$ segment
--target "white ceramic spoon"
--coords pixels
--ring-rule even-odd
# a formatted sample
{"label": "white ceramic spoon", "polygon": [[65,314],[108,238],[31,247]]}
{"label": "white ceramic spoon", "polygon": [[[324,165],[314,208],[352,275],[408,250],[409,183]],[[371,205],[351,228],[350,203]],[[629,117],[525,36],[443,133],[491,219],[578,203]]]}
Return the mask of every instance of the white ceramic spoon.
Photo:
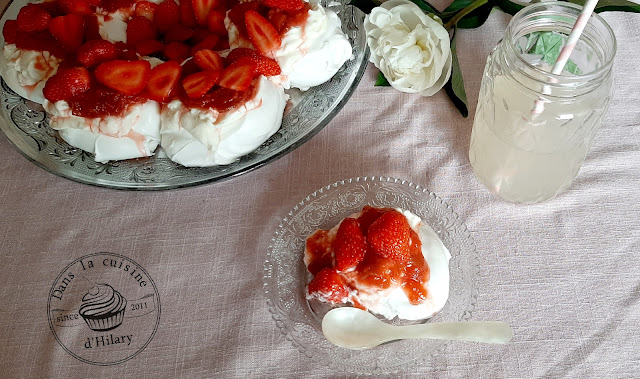
{"label": "white ceramic spoon", "polygon": [[506,343],[512,338],[513,332],[509,325],[503,322],[460,322],[432,323],[404,326],[397,326],[388,324],[380,320],[370,313],[353,307],[343,307],[331,310],[324,317],[322,323],[323,334],[332,343],[343,348],[354,349],[365,349],[374,347],[386,342],[395,340],[420,338],[469,341],[491,343]]}

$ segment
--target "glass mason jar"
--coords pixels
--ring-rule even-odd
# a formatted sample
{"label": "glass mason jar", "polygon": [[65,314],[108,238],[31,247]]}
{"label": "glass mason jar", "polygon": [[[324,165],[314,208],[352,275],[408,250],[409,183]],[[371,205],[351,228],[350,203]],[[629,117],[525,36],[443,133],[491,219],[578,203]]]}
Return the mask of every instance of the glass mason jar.
{"label": "glass mason jar", "polygon": [[[488,57],[483,76],[470,144],[469,157],[475,173],[488,189],[508,201],[532,203],[552,198],[567,189],[577,174],[601,122],[612,95],[612,64],[616,49],[616,41],[612,29],[600,16],[593,14],[561,74],[553,75],[550,71],[582,8],[567,2],[544,2],[527,6],[514,16],[507,27],[504,37]],[[541,105],[535,112],[534,104]]]}

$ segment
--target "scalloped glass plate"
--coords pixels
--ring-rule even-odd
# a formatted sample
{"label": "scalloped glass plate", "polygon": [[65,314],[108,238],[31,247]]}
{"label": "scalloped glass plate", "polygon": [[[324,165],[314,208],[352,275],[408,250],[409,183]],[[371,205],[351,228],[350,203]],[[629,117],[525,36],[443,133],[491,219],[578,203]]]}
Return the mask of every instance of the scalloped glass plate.
{"label": "scalloped glass plate", "polygon": [[[254,170],[281,157],[297,148],[326,126],[345,104],[357,86],[366,68],[369,54],[366,43],[366,35],[363,28],[364,14],[355,7],[347,6],[348,0],[322,0],[322,4],[337,12],[342,22],[342,27],[353,47],[353,59],[347,62],[330,81],[305,92],[295,90],[287,91],[292,99],[279,131],[253,152],[228,165],[205,168],[186,168],[165,158],[154,157],[142,159],[112,162],[104,164],[95,162],[93,155],[72,147],[58,137],[56,132],[48,127],[48,117],[40,105],[26,100],[17,95],[2,81],[0,91],[2,106],[0,113],[0,128],[15,147],[26,157],[41,167],[57,175],[79,182],[106,187],[139,190],[158,190],[190,186],[223,180]],[[14,0],[8,7],[2,17],[1,25],[7,19],[15,19],[20,7],[29,2],[25,0]],[[0,34],[0,47],[5,43]]]}
{"label": "scalloped glass plate", "polygon": [[280,331],[303,353],[311,359],[338,372],[357,374],[377,374],[392,373],[423,363],[427,356],[444,348],[446,341],[426,340],[406,340],[385,344],[369,350],[354,351],[334,346],[325,339],[321,330],[321,320],[324,313],[305,299],[305,286],[312,279],[303,262],[306,237],[318,229],[330,229],[345,217],[361,210],[364,205],[380,207],[398,207],[413,212],[434,229],[452,255],[450,263],[450,297],[442,310],[426,322],[438,322],[468,320],[475,303],[476,295],[475,280],[477,273],[477,260],[474,242],[466,227],[448,204],[428,190],[406,181],[382,177],[360,177],[337,182],[322,188],[302,200],[282,221],[272,239],[264,266],[264,287],[268,308]]}

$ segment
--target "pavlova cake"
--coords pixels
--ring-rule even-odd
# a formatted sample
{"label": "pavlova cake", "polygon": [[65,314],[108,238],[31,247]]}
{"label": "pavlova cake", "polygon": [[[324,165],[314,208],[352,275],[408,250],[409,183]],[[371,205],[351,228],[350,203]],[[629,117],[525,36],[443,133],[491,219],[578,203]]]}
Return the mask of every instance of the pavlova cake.
{"label": "pavlova cake", "polygon": [[313,0],[259,0],[255,1],[221,0],[140,0],[54,0],[28,4],[21,8],[15,20],[7,20],[3,26],[4,47],[0,59],[0,70],[7,85],[21,96],[43,105],[50,117],[49,125],[69,144],[94,154],[97,162],[154,156],[160,145],[169,158],[185,166],[209,166],[227,164],[254,150],[279,129],[288,99],[287,88],[305,90],[328,81],[352,55],[351,46],[342,31],[337,15]]}

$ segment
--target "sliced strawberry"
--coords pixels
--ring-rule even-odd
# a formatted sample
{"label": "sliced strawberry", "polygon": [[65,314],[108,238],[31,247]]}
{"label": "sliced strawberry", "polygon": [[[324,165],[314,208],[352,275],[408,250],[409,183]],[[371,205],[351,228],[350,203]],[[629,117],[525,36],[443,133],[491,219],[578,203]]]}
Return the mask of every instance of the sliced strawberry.
{"label": "sliced strawberry", "polygon": [[148,56],[159,53],[163,52],[164,48],[164,44],[157,40],[143,40],[145,41],[140,41],[136,43],[135,49],[136,53],[142,56]]}
{"label": "sliced strawberry", "polygon": [[245,16],[246,12],[251,10],[255,11],[259,10],[261,2],[257,1],[250,1],[236,4],[231,8],[227,14],[231,22],[235,25],[239,32],[240,36],[247,37],[247,30],[245,24]]}
{"label": "sliced strawberry", "polygon": [[179,42],[171,42],[164,47],[163,53],[165,57],[169,60],[174,60],[180,62],[184,61],[186,59],[190,56],[190,50],[191,50],[189,46],[183,43]]}
{"label": "sliced strawberry", "polygon": [[266,19],[257,12],[251,10],[246,12],[245,18],[247,33],[254,47],[264,55],[272,55],[272,52],[278,49],[281,44],[281,38],[274,26]]}
{"label": "sliced strawberry", "polygon": [[180,1],[180,19],[182,24],[189,27],[193,27],[197,24],[191,1],[189,0]]}
{"label": "sliced strawberry", "polygon": [[87,41],[97,39],[102,39],[102,38],[99,32],[99,23],[97,17],[94,15],[85,16],[85,40]]}
{"label": "sliced strawberry", "polygon": [[404,261],[410,258],[410,227],[406,218],[404,215],[395,210],[392,210],[380,216],[368,229],[367,238],[369,245],[375,253],[383,257],[392,259],[396,261]]}
{"label": "sliced strawberry", "polygon": [[182,82],[183,87],[188,97],[193,98],[199,98],[206,94],[216,83],[218,79],[220,73],[215,71],[202,71],[190,75],[184,78]]}
{"label": "sliced strawberry", "polygon": [[182,77],[186,77],[194,73],[199,72],[202,70],[196,64],[194,59],[190,59],[182,63]]}
{"label": "sliced strawberry", "polygon": [[154,15],[157,8],[157,4],[144,0],[137,2],[135,6],[134,15],[137,16],[144,17],[150,20],[150,21],[154,21]]}
{"label": "sliced strawberry", "polygon": [[23,32],[32,32],[46,30],[51,20],[51,15],[40,6],[36,4],[28,4],[21,8],[16,19],[19,30]]}
{"label": "sliced strawberry", "polygon": [[68,14],[71,13],[83,15],[90,15],[94,13],[88,3],[84,0],[59,0],[59,5],[62,10],[63,11]]}
{"label": "sliced strawberry", "polygon": [[90,6],[97,7],[101,7],[102,5],[103,0],[85,0]]}
{"label": "sliced strawberry", "polygon": [[207,49],[203,49],[196,52],[194,56],[194,60],[197,66],[202,70],[221,71],[223,70],[224,66],[223,60],[217,52]]}
{"label": "sliced strawberry", "polygon": [[226,50],[230,49],[230,46],[228,38],[220,38],[217,45],[216,44],[215,50],[218,51]]}
{"label": "sliced strawberry", "polygon": [[241,57],[223,70],[220,76],[219,86],[238,91],[245,91],[251,84],[252,79],[256,76],[256,63],[248,57]]}
{"label": "sliced strawberry", "polygon": [[44,2],[36,4],[39,6],[45,11],[52,17],[62,16],[62,15],[66,14],[66,12],[62,10],[61,6],[59,1],[46,1]]}
{"label": "sliced strawberry", "polygon": [[100,64],[96,69],[95,74],[96,78],[99,82],[108,87],[115,90],[128,95],[133,95],[137,94],[143,90],[147,84],[150,73],[150,62],[143,60],[132,61],[116,60]]}
{"label": "sliced strawberry", "polygon": [[149,98],[159,102],[165,102],[168,98],[180,77],[181,71],[181,67],[179,63],[174,61],[170,61],[161,64],[155,67],[151,70],[149,80],[147,86]]}
{"label": "sliced strawberry", "polygon": [[208,36],[203,40],[197,44],[191,49],[191,53],[192,55],[196,53],[198,51],[203,49],[207,49],[211,50],[215,48],[220,38],[220,37],[214,34],[211,34]]}
{"label": "sliced strawberry", "polygon": [[163,39],[165,43],[176,42],[183,42],[192,37],[194,33],[194,30],[188,27],[181,24],[176,24],[169,28],[166,32]]}
{"label": "sliced strawberry", "polygon": [[141,16],[135,16],[130,18],[130,19],[127,23],[126,36],[127,34],[127,44],[130,46],[135,46],[137,42],[147,40],[156,39],[157,34],[155,26],[153,22],[146,18]]}
{"label": "sliced strawberry", "polygon": [[208,29],[200,28],[195,28],[194,31],[193,35],[190,39],[189,43],[192,45],[195,45],[201,42],[205,39],[211,35],[211,33]]}
{"label": "sliced strawberry", "polygon": [[55,75],[48,79],[43,89],[43,93],[46,99],[52,102],[69,99],[74,96],[86,92],[91,86],[91,81],[89,71],[84,67],[76,67],[72,68],[60,68]]}
{"label": "sliced strawberry", "polygon": [[118,51],[113,43],[100,39],[87,41],[78,49],[77,60],[86,67],[91,67],[107,61],[116,59],[118,56]]}
{"label": "sliced strawberry", "polygon": [[196,21],[200,25],[207,25],[207,19],[209,12],[217,6],[221,2],[218,0],[191,0],[192,6],[194,13]]}
{"label": "sliced strawberry", "polygon": [[281,71],[279,64],[274,60],[266,57],[262,55],[256,51],[252,49],[246,48],[237,48],[228,53],[227,59],[230,63],[234,61],[241,57],[248,57],[254,61],[257,65],[256,70],[257,73],[266,76],[271,76],[280,75]]}
{"label": "sliced strawberry", "polygon": [[166,0],[157,6],[155,14],[155,23],[157,28],[160,33],[163,33],[170,29],[172,26],[180,22],[180,8],[175,1],[171,0]]}
{"label": "sliced strawberry", "polygon": [[267,6],[272,8],[276,8],[288,11],[295,11],[300,9],[304,7],[304,2],[301,0],[263,0],[263,4]]}
{"label": "sliced strawberry", "polygon": [[365,237],[360,228],[359,222],[353,218],[345,218],[341,223],[337,231],[336,236],[332,243],[332,247],[335,255],[335,267],[338,272],[346,271],[356,267],[364,258],[367,247]]}
{"label": "sliced strawberry", "polygon": [[348,302],[349,292],[341,276],[337,273],[335,269],[329,268],[324,268],[312,279],[307,288],[308,296],[322,301],[336,304]]}
{"label": "sliced strawberry", "polygon": [[207,27],[211,32],[220,36],[227,36],[228,34],[224,23],[225,17],[225,13],[221,11],[213,10],[208,13],[207,19]]}
{"label": "sliced strawberry", "polygon": [[84,40],[85,28],[85,20],[82,15],[74,14],[68,14],[68,15],[56,17],[51,20],[49,24],[49,30],[52,36],[68,51],[74,52],[81,46]]}
{"label": "sliced strawberry", "polygon": [[4,25],[3,30],[3,36],[6,44],[13,44],[15,43],[17,38],[18,28],[17,21],[15,20],[7,20]]}

